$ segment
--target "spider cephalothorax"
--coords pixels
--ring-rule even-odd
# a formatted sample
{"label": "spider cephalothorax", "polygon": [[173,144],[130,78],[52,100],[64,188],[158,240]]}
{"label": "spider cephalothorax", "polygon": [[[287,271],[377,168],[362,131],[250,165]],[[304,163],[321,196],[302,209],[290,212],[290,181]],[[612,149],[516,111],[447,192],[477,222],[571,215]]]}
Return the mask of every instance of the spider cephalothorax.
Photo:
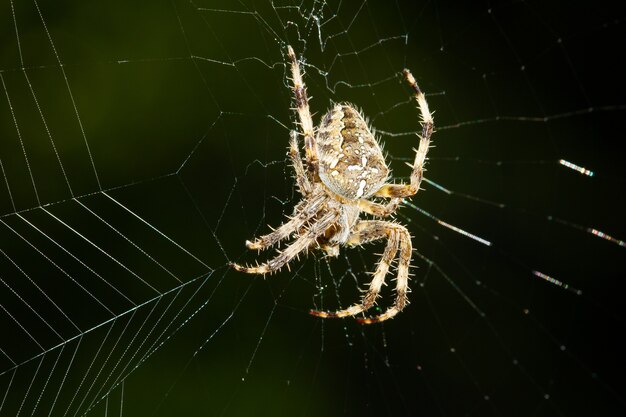
{"label": "spider cephalothorax", "polygon": [[[379,322],[393,317],[407,305],[408,282],[412,248],[410,234],[404,226],[394,222],[379,220],[360,220],[361,211],[376,217],[386,217],[394,213],[403,199],[417,193],[423,176],[423,168],[433,129],[433,120],[424,96],[409,70],[405,69],[403,74],[413,91],[422,116],[422,130],[409,184],[387,184],[390,173],[377,140],[361,113],[350,104],[338,104],[328,111],[315,132],[299,64],[293,49],[288,47],[296,106],[304,139],[305,161],[300,156],[297,132],[292,130],[289,155],[295,171],[297,184],[303,199],[296,205],[293,215],[273,232],[246,243],[249,249],[265,250],[293,235],[295,240],[275,257],[258,266],[231,265],[237,270],[255,274],[265,274],[277,271],[301,253],[317,247],[332,255],[338,255],[340,246],[355,246],[385,238],[387,244],[369,286],[360,303],[336,312],[310,311],[314,315],[324,318],[354,316],[374,306],[391,264],[399,251],[397,271],[395,304],[383,313],[372,318],[357,319],[363,323]],[[369,200],[373,198],[391,198],[386,205]]]}

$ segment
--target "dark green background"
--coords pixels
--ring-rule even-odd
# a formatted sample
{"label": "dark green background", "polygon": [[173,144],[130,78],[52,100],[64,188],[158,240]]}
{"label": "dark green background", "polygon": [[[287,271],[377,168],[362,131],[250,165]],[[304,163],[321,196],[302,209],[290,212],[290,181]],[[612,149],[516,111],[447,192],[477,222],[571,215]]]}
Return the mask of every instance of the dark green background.
{"label": "dark green background", "polygon": [[[84,330],[106,324],[43,354],[5,314],[2,318],[0,346],[17,363],[36,357],[16,368],[2,357],[1,394],[9,392],[1,415],[28,414],[57,415],[85,413],[93,399],[92,415],[132,415],[398,415],[607,416],[624,414],[624,342],[624,248],[584,232],[589,226],[624,239],[623,118],[625,109],[624,14],[609,2],[430,2],[397,1],[289,2],[175,1],[137,2],[3,2],[0,6],[0,71],[6,87],[0,90],[0,155],[12,196],[0,184],[1,244],[0,277],[54,325],[65,341],[77,335],[25,282],[8,257],[20,265]],[[307,314],[308,308],[348,306],[358,298],[355,280],[366,284],[381,246],[367,246],[327,262],[318,253],[263,281],[229,271],[228,261],[252,261],[257,255],[245,252],[243,242],[281,222],[297,200],[284,152],[294,120],[284,54],[287,43],[303,56],[313,115],[317,121],[334,100],[357,103],[379,131],[397,177],[409,175],[404,163],[417,143],[418,117],[399,72],[410,67],[428,98],[437,126],[426,177],[458,193],[450,196],[428,185],[412,202],[437,217],[494,242],[489,248],[444,228],[409,206],[397,218],[411,229],[415,249],[433,265],[416,256],[411,306],[393,321],[365,328],[351,321],[318,321]],[[60,342],[4,286],[1,302],[48,350]],[[35,224],[138,304],[148,302],[136,310],[24,221]],[[103,299],[117,320],[76,289],[24,240],[29,241]],[[165,295],[161,297],[39,207],[44,206]],[[102,189],[198,258],[199,262],[102,195]],[[165,343],[133,372],[147,348],[140,342],[161,333]],[[536,269],[583,291],[581,296],[534,277]],[[557,164],[562,158],[595,171],[591,179]],[[13,117],[27,153],[39,200],[29,176]],[[61,159],[72,190],[62,176],[50,136]],[[53,397],[66,369],[70,369],[57,402]],[[86,211],[76,200],[98,213],[115,231]],[[380,303],[383,308],[394,295],[388,290]],[[88,143],[98,177],[92,168],[84,137]],[[325,22],[318,31],[312,13]],[[186,284],[175,281],[154,260]],[[127,243],[126,236],[153,258]]]}

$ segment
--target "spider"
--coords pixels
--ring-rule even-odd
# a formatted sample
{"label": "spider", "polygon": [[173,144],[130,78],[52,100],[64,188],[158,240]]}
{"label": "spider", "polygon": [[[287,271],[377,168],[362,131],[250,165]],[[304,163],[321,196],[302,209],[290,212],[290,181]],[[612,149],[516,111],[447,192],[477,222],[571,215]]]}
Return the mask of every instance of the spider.
{"label": "spider", "polygon": [[[399,250],[397,269],[396,295],[394,304],[381,314],[370,318],[356,318],[361,323],[376,323],[395,317],[409,302],[407,296],[412,250],[411,237],[406,227],[393,221],[360,219],[361,211],[378,219],[392,215],[405,198],[413,196],[418,192],[423,175],[423,169],[434,125],[425,97],[408,68],[403,70],[403,75],[412,90],[421,113],[422,132],[412,169],[409,184],[389,184],[390,172],[379,144],[365,118],[351,103],[336,104],[324,115],[318,128],[314,127],[299,62],[292,47],[288,45],[287,52],[290,63],[296,108],[304,140],[305,160],[301,158],[297,131],[291,131],[289,154],[294,170],[297,186],[302,198],[287,221],[271,232],[246,243],[248,249],[263,250],[268,249],[293,235],[294,241],[267,262],[254,266],[231,264],[236,270],[252,274],[266,274],[276,272],[300,254],[311,249],[319,248],[331,256],[338,256],[340,246],[356,246],[386,238],[387,244],[369,285],[360,303],[334,312],[311,310],[312,315],[323,318],[354,316],[367,310],[375,304],[390,267]],[[375,202],[373,198],[390,199],[386,205]]]}

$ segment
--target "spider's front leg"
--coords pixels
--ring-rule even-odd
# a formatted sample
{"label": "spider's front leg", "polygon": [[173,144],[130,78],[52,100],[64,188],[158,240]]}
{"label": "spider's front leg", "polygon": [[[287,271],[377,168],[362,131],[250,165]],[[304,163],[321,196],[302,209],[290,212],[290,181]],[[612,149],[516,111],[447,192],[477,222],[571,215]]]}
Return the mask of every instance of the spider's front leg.
{"label": "spider's front leg", "polygon": [[[410,237],[407,230],[402,226],[391,222],[381,221],[369,221],[365,220],[358,223],[354,233],[349,237],[348,244],[355,246],[385,238],[387,238],[387,244],[368,289],[360,303],[339,311],[330,312],[315,310],[309,311],[312,315],[323,318],[336,318],[353,316],[367,310],[372,307],[377,299],[390,267],[400,247],[401,253],[400,263],[398,267],[397,299],[392,311],[388,310],[388,314],[383,318],[382,315],[371,319],[358,319],[363,323],[372,323],[392,317],[406,305],[406,294],[408,287],[408,265],[410,261],[411,248]],[[408,249],[408,258],[405,257]]]}
{"label": "spider's front leg", "polygon": [[393,227],[399,238],[400,254],[398,260],[396,287],[396,298],[393,306],[389,308],[382,314],[369,318],[356,318],[357,322],[364,324],[378,323],[392,318],[404,309],[409,303],[407,295],[409,291],[408,283],[410,262],[411,262],[412,248],[411,237],[405,226],[393,223],[388,223],[389,227]]}
{"label": "spider's front leg", "polygon": [[234,263],[230,265],[238,271],[253,274],[260,274],[264,275],[268,273],[272,273],[279,270],[294,258],[302,252],[308,250],[317,240],[337,219],[339,214],[335,212],[328,212],[313,223],[305,233],[289,245],[275,257],[266,262],[256,266],[244,266]]}
{"label": "spider's front leg", "polygon": [[246,241],[246,248],[253,250],[264,250],[269,248],[287,238],[293,233],[304,226],[309,220],[319,212],[326,198],[322,193],[315,196],[311,196],[308,200],[304,200],[296,206],[294,213],[288,222],[284,223],[272,232],[257,238],[253,241]]}

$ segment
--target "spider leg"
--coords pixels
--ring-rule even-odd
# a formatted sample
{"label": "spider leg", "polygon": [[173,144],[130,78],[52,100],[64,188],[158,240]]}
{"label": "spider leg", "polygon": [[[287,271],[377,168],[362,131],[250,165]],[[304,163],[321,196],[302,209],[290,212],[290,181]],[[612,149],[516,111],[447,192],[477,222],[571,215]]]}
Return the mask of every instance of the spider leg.
{"label": "spider leg", "polygon": [[306,87],[302,78],[299,62],[292,47],[288,46],[288,55],[291,62],[291,68],[293,87],[295,98],[296,107],[304,137],[307,166],[311,173],[315,176],[317,175],[319,162],[318,161],[316,140],[314,132],[313,122],[306,92]]}
{"label": "spider leg", "polygon": [[373,202],[369,200],[363,199],[359,200],[359,209],[364,212],[378,217],[385,217],[389,216],[395,212],[404,199],[401,198],[393,198],[389,203],[385,205]]}
{"label": "spider leg", "polygon": [[289,245],[274,258],[258,266],[244,266],[232,263],[231,266],[238,271],[253,274],[265,274],[277,271],[302,252],[306,250],[316,242],[317,238],[325,232],[327,228],[331,226],[337,219],[339,214],[335,212],[327,212],[318,220],[299,238],[294,241]]}
{"label": "spider leg", "polygon": [[291,134],[289,156],[292,162],[292,165],[295,171],[296,177],[296,181],[300,192],[303,196],[307,196],[311,193],[312,189],[311,183],[306,172],[301,159],[297,141],[297,132],[292,130]]}
{"label": "spider leg", "polygon": [[289,237],[294,232],[306,224],[312,217],[318,213],[322,204],[326,197],[322,193],[316,197],[313,197],[309,200],[305,200],[306,204],[295,206],[294,214],[288,222],[284,223],[272,232],[257,238],[253,241],[246,241],[247,248],[253,250],[264,250]]}
{"label": "spider leg", "polygon": [[410,179],[410,184],[385,184],[376,192],[375,196],[382,197],[408,197],[417,193],[419,189],[423,176],[423,168],[425,161],[434,127],[433,117],[429,110],[428,104],[423,93],[418,86],[416,80],[408,69],[404,69],[403,74],[406,80],[414,91],[414,97],[418,104],[421,114],[422,132],[420,136],[420,141],[412,168],[413,168]]}
{"label": "spider leg", "polygon": [[402,239],[400,226],[394,223],[374,220],[375,221],[360,221],[357,225],[355,232],[349,237],[348,244],[353,245],[359,245],[387,237],[387,245],[378,264],[372,280],[367,291],[363,297],[361,303],[352,306],[345,309],[333,312],[328,312],[315,310],[309,311],[312,315],[323,318],[335,318],[353,316],[367,310],[372,307],[378,297],[388,271],[392,262],[396,256],[399,244]]}
{"label": "spider leg", "polygon": [[387,309],[384,313],[374,317],[368,318],[357,318],[358,323],[367,324],[378,323],[386,320],[392,318],[405,308],[409,303],[407,295],[408,291],[409,266],[411,261],[412,247],[410,235],[407,229],[403,225],[394,224],[399,236],[400,242],[400,253],[397,271],[396,290],[396,298],[393,306]]}

